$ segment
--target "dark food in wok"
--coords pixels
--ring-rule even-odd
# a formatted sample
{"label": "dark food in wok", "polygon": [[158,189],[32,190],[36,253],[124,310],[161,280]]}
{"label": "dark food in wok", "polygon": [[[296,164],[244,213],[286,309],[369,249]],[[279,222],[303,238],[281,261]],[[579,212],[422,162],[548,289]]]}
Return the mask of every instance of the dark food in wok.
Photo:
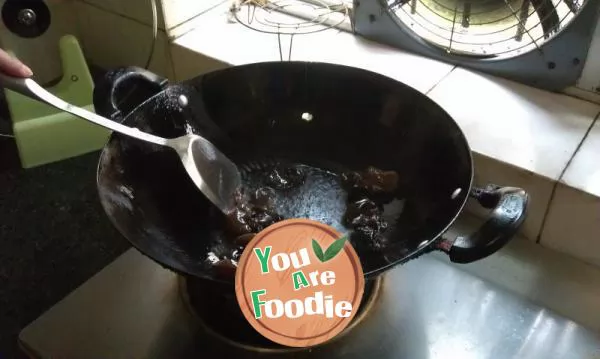
{"label": "dark food in wok", "polygon": [[[259,184],[258,188],[251,186],[245,187],[236,194],[236,209],[226,216],[217,211],[213,211],[213,220],[225,229],[225,240],[208,253],[207,261],[216,267],[218,275],[226,277],[233,277],[240,257],[245,247],[255,234],[275,223],[285,219],[276,209],[276,199],[285,201],[287,196],[293,195],[293,190],[304,184],[307,174],[306,166],[285,164],[278,164],[263,169],[260,180],[254,182]],[[386,220],[383,216],[383,205],[393,200],[398,181],[398,174],[393,171],[383,171],[374,167],[369,167],[363,172],[352,171],[339,174],[331,174],[347,192],[347,204],[342,223],[347,228],[353,229],[359,236],[350,237],[352,241],[361,240],[374,249],[380,248],[385,239],[383,234],[388,227]]]}
{"label": "dark food in wok", "polygon": [[[360,69],[330,64],[298,62],[278,62],[243,65],[211,72],[178,84],[168,85],[165,80],[140,68],[125,68],[112,71],[94,89],[94,105],[98,113],[129,126],[167,138],[173,138],[191,132],[204,136],[238,165],[242,173],[243,191],[239,193],[237,210],[227,218],[215,209],[190,180],[174,151],[113,133],[100,157],[97,176],[100,201],[113,224],[140,251],[162,265],[183,274],[231,283],[237,260],[253,235],[271,224],[286,218],[307,218],[325,223],[348,235],[359,256],[365,275],[369,277],[432,250],[444,250],[454,262],[471,262],[490,255],[510,240],[524,220],[528,201],[528,195],[520,188],[491,186],[480,189],[473,186],[473,166],[470,148],[460,128],[444,110],[418,91],[384,76]],[[462,210],[469,196],[491,210],[489,220],[472,234],[447,239],[444,234]],[[119,93],[132,93],[127,83],[136,84],[133,93],[145,93],[141,104],[128,107],[119,106]]]}

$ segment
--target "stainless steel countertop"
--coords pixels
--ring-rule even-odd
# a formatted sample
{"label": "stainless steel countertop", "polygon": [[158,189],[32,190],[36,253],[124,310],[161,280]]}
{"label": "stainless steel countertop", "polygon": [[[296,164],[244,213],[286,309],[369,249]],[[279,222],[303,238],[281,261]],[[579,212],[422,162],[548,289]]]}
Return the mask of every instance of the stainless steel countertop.
{"label": "stainless steel countertop", "polygon": [[227,358],[271,357],[384,358],[434,359],[438,358],[483,359],[526,358],[561,359],[600,358],[600,335],[576,323],[486,280],[480,278],[457,266],[446,263],[435,255],[426,255],[386,274],[381,295],[368,317],[347,335],[330,344],[286,355],[236,349],[203,332],[184,306],[178,291],[178,277],[131,249],[22,331],[20,338],[23,347],[39,358],[183,358],[220,355]]}

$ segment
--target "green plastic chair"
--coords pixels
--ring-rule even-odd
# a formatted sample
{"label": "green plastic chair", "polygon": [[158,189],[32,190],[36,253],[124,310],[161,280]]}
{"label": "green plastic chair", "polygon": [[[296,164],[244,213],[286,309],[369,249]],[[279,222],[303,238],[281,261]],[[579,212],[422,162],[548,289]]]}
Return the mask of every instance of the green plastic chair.
{"label": "green plastic chair", "polygon": [[[22,167],[29,168],[78,156],[101,149],[109,138],[110,131],[106,129],[9,90],[5,90],[5,95],[12,121],[13,131],[17,146]],[[76,38],[71,35],[65,35],[59,40],[60,53],[63,72],[63,76],[59,83],[46,89],[65,101],[94,112],[93,101],[93,93],[94,83],[80,46]]]}

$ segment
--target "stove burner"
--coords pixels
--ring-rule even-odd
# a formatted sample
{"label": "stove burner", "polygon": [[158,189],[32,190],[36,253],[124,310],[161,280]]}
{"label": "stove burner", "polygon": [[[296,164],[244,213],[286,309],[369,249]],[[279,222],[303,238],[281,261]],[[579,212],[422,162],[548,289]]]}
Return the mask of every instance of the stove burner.
{"label": "stove burner", "polygon": [[[246,320],[238,305],[234,289],[232,286],[203,279],[187,277],[180,277],[180,284],[181,294],[186,305],[190,311],[198,320],[205,330],[228,344],[247,350],[278,352],[291,352],[305,350],[302,348],[294,348],[282,346],[267,339],[254,330]],[[366,281],[363,299],[351,324],[333,340],[338,340],[360,323],[373,308],[381,290],[382,276]]]}

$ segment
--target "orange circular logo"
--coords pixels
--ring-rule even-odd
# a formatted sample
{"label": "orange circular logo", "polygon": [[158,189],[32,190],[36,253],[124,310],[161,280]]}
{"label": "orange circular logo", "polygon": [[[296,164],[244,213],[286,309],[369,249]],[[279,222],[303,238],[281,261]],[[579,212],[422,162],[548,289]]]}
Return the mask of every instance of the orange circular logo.
{"label": "orange circular logo", "polygon": [[251,325],[261,334],[272,341],[286,346],[301,347],[313,346],[330,340],[342,331],[352,320],[358,309],[364,290],[364,276],[358,256],[347,239],[331,227],[315,221],[303,219],[291,219],[274,224],[257,234],[247,246],[241,257],[236,275],[236,291],[237,299],[244,315]]}

